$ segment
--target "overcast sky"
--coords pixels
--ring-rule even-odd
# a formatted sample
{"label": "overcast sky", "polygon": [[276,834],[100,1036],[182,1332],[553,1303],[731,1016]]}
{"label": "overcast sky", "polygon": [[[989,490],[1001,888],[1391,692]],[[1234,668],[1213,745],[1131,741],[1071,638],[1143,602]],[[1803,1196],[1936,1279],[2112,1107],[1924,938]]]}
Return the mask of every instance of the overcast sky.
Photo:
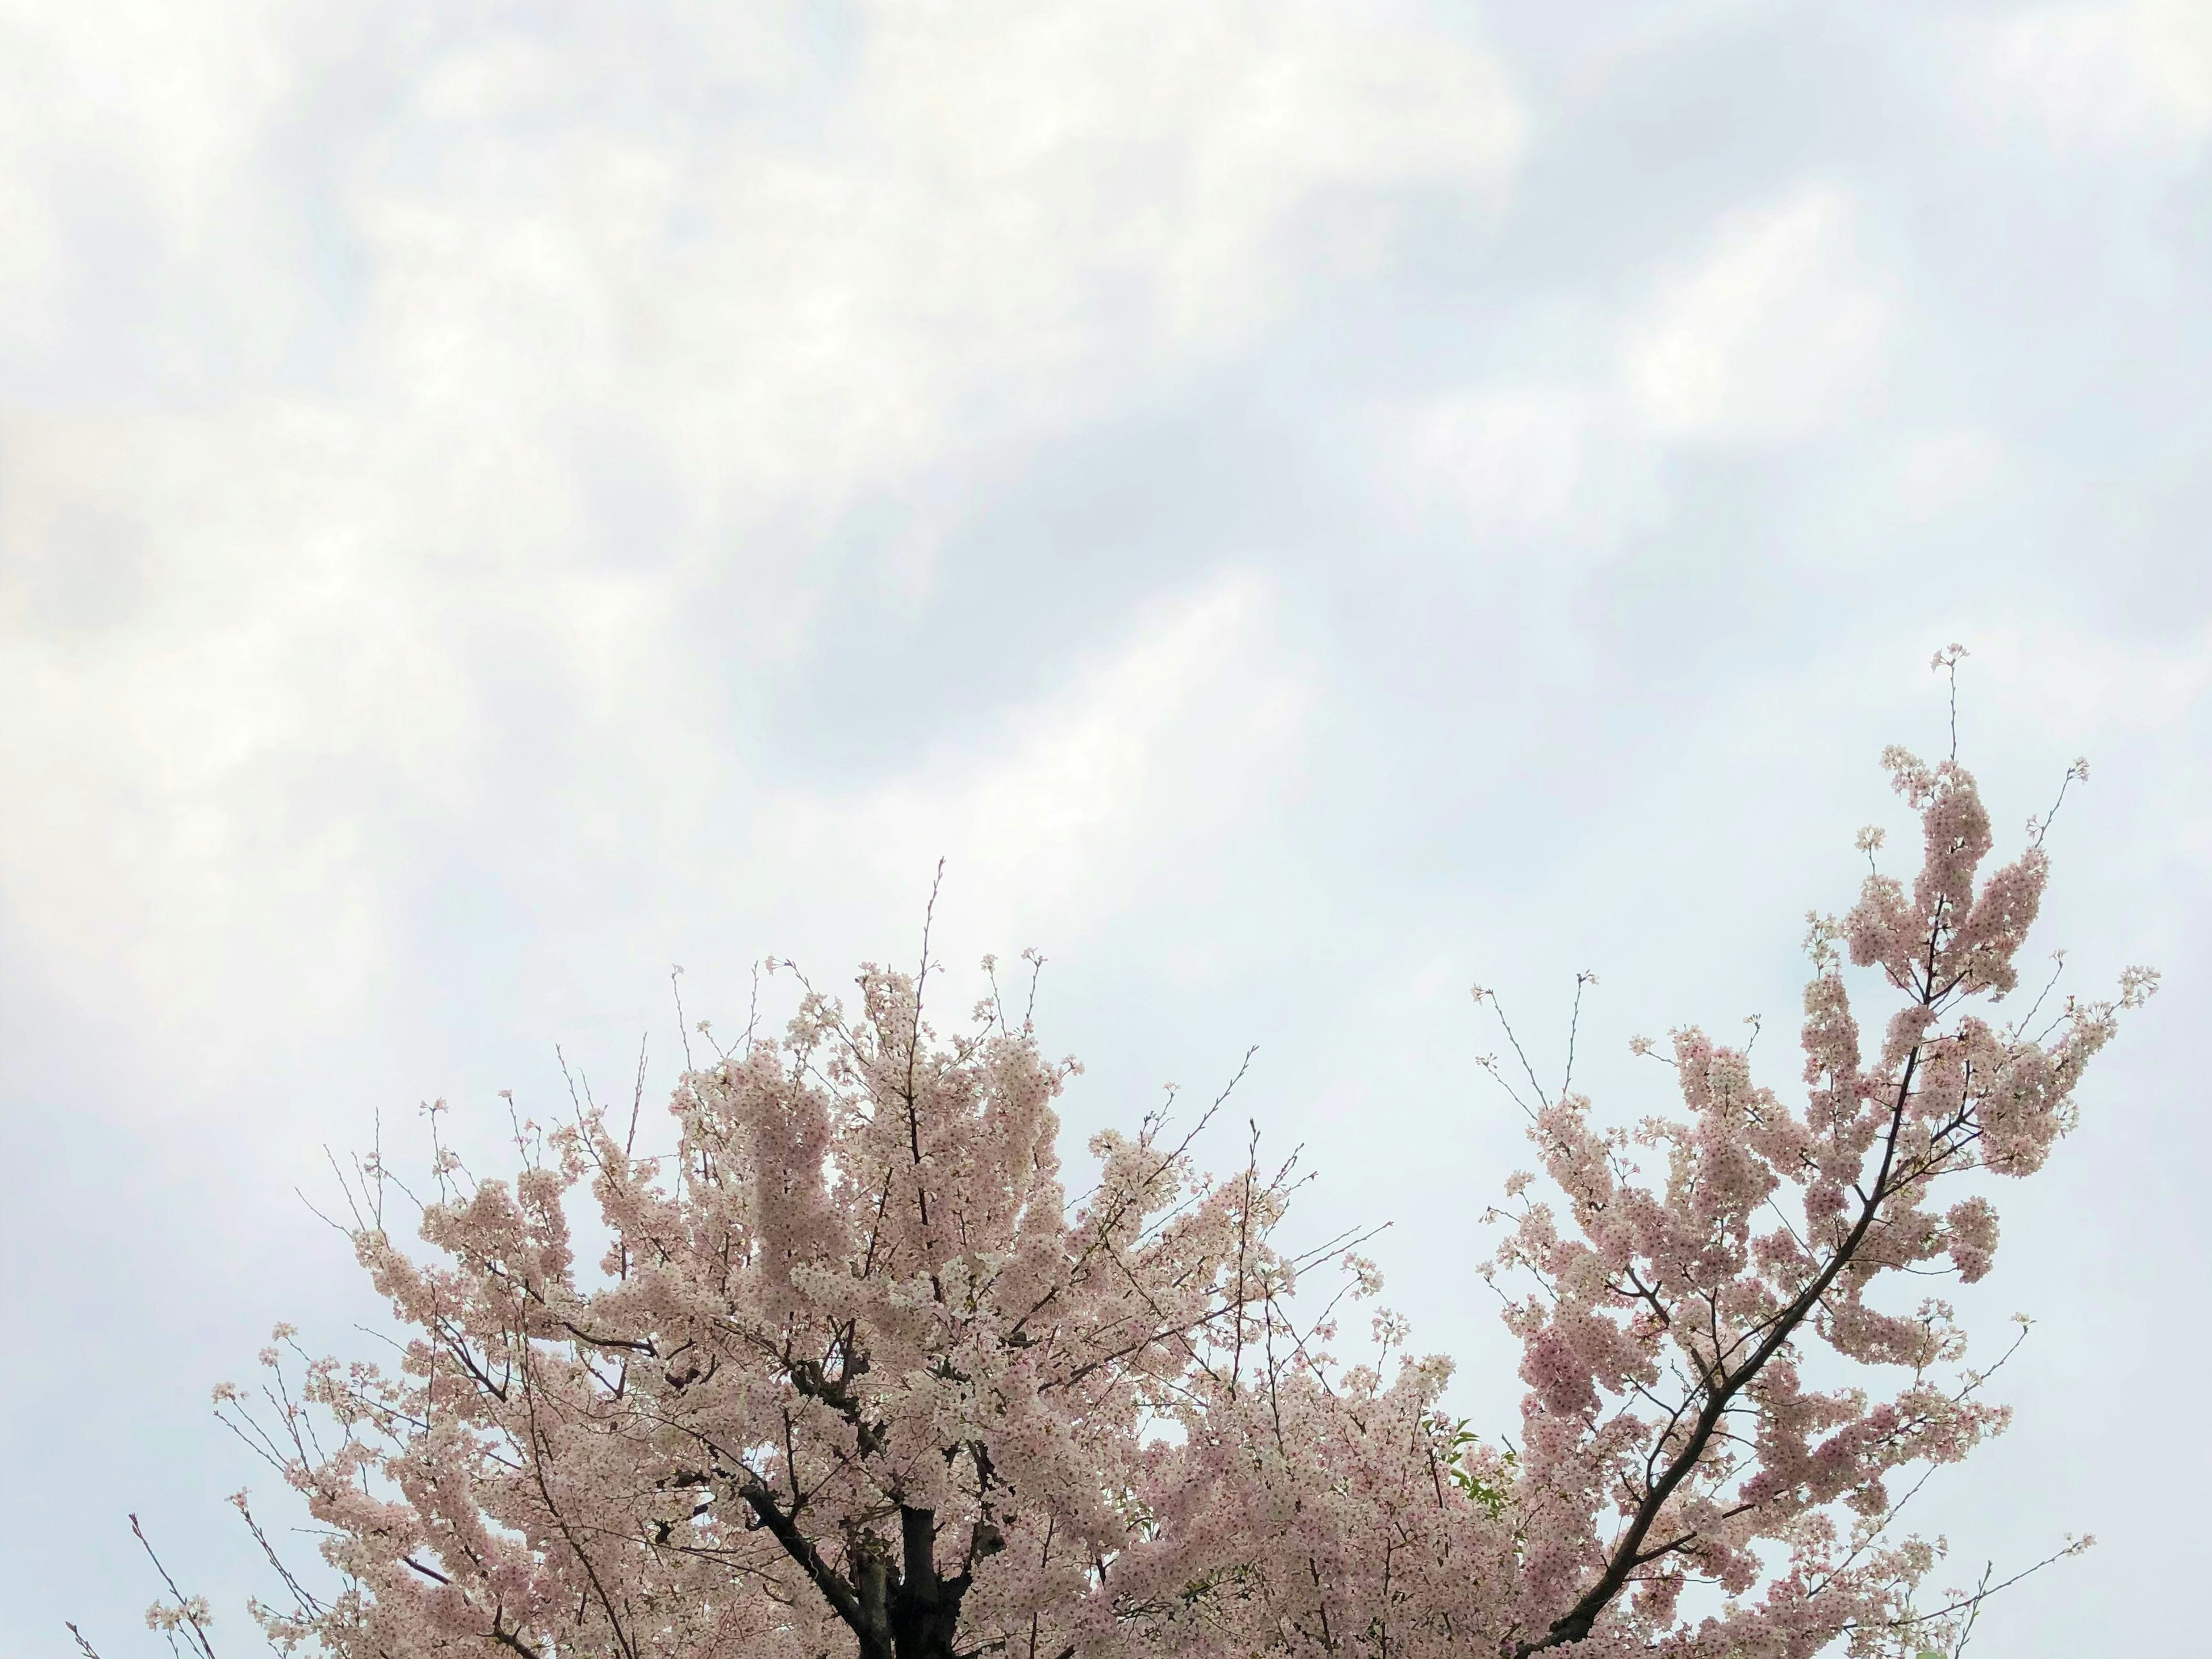
{"label": "overcast sky", "polygon": [[2015,1308],[2040,1321],[2002,1382],[2019,1425],[1928,1501],[1968,1577],[2094,1531],[2101,1545],[2003,1598],[1977,1643],[2010,1659],[2176,1651],[2201,1638],[2209,1268],[2204,1014],[2212,945],[2212,3],[1305,4],[1289,0],[562,4],[5,0],[0,21],[0,1325],[14,1351],[0,1375],[0,1649],[57,1654],[75,1617],[114,1659],[153,1650],[131,1509],[250,1652],[236,1599],[263,1584],[222,1496],[264,1477],[206,1415],[279,1318],[332,1350],[374,1316],[344,1244],[307,1210],[336,1199],[321,1151],[420,1136],[418,1101],[448,1098],[461,1136],[493,1145],[501,1087],[549,1116],[563,1101],[554,1047],[620,1095],[647,1035],[648,1090],[665,1094],[681,1055],[670,964],[693,1016],[743,1024],[754,958],[789,955],[832,981],[864,958],[911,961],[937,859],[940,957],[1043,950],[1042,1036],[1089,1065],[1065,1103],[1071,1131],[1133,1121],[1170,1081],[1209,1094],[1259,1045],[1237,1107],[1319,1171],[1301,1226],[1393,1220],[1376,1251],[1420,1343],[1462,1357],[1461,1409],[1513,1431],[1513,1362],[1472,1265],[1490,1248],[1477,1218],[1526,1149],[1474,1061],[1495,1045],[1465,991],[1492,984],[1554,1066],[1577,969],[1595,969],[1578,1074],[1624,1116],[1667,1104],[1627,1037],[1765,1014],[1770,1081],[1790,1084],[1804,912],[1850,902],[1861,823],[1896,823],[1878,751],[1948,743],[1931,650],[1963,640],[1960,743],[2010,833],[2085,751],[2094,775],[2062,814],[2043,933],[2081,990],[2148,960],[2167,984],[2085,1087],[2082,1129],[2033,1182],[2007,1191],[1998,1270],[1965,1301],[1992,1346]]}

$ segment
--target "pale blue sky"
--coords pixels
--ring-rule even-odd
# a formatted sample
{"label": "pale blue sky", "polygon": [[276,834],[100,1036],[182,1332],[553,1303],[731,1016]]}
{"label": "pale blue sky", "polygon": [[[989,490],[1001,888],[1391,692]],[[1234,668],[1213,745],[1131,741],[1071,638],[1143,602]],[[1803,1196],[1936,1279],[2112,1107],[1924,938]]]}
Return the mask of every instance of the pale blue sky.
{"label": "pale blue sky", "polygon": [[20,0],[0,8],[0,1317],[18,1348],[1,1384],[0,1648],[56,1653],[70,1616],[122,1659],[152,1588],[122,1522],[137,1508],[193,1582],[234,1598],[258,1581],[220,1498],[258,1475],[204,1409],[282,1317],[331,1348],[372,1314],[345,1250],[294,1194],[328,1197],[320,1147],[417,1131],[415,1102],[442,1094],[488,1145],[501,1088],[551,1110],[555,1044],[611,1084],[649,1030],[653,1088],[672,1077],[672,962],[694,1013],[742,1023],[750,960],[774,951],[835,980],[862,957],[908,958],[937,857],[944,959],[1043,949],[1046,1043],[1084,1056],[1070,1128],[1133,1119],[1168,1080],[1208,1091],[1259,1044],[1241,1106],[1320,1170],[1307,1224],[1394,1219],[1377,1252],[1420,1341],[1462,1355],[1463,1409],[1511,1430],[1510,1360],[1479,1280],[1480,1212],[1522,1155],[1512,1111],[1479,1086],[1470,981],[1496,985],[1556,1055],[1575,969],[1596,969],[1581,1072],[1625,1115],[1664,1103],[1624,1054],[1630,1033],[1764,1013],[1772,1081],[1789,1083],[1803,911],[1849,902],[1858,824],[1887,818],[1880,747],[1945,741],[1932,649],[1966,641],[1962,742],[2006,827],[2041,809],[2076,752],[2096,769],[2054,834],[2058,881],[2042,935],[2086,988],[2148,959],[2167,988],[2091,1079],[2080,1135],[2004,1209],[1998,1272],[1966,1300],[1993,1342],[2016,1307],[2041,1321],[2004,1382],[2019,1426],[1929,1502],[1969,1567],[2033,1560],[2071,1529],[2105,1541],[2004,1600],[1978,1640],[2015,1658],[2164,1650],[2194,1629],[2206,1448],[2204,1006],[2212,919],[2212,4],[1287,3],[583,5]]}

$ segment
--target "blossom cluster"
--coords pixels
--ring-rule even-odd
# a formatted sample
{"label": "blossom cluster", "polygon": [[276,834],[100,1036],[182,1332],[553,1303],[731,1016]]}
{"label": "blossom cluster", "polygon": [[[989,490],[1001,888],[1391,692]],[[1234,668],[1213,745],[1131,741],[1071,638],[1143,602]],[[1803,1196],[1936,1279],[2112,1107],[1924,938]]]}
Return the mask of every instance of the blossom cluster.
{"label": "blossom cluster", "polygon": [[[1931,767],[1898,749],[1885,756],[1896,789],[1922,820],[1923,866],[1910,886],[1874,869],[1848,915],[1813,919],[1802,1036],[1803,1107],[1754,1082],[1748,1056],[1690,1027],[1674,1033],[1671,1059],[1686,1115],[1626,1129],[1598,1127],[1587,1099],[1567,1094],[1535,1109],[1531,1133],[1561,1204],[1522,1200],[1496,1266],[1521,1271],[1533,1288],[1507,1312],[1525,1352],[1519,1498],[1527,1534],[1515,1652],[1583,1643],[1581,1651],[1811,1655],[1841,1639],[1853,1654],[1936,1646],[1942,1621],[1913,1614],[1908,1595],[1934,1562],[1930,1547],[1893,1534],[1911,1476],[1959,1459],[2003,1425],[1948,1303],[1927,1296],[1886,1308],[1875,1293],[1905,1279],[1950,1273],[1969,1284],[1988,1273],[1997,1238],[1996,1212],[1974,1176],[2030,1175],[2075,1121],[2075,1085],[2156,976],[2130,969],[2112,999],[2064,1002],[2039,1030],[2040,1000],[2019,1023],[1996,1024],[1983,1009],[2017,987],[2017,956],[2038,910],[2049,872],[2040,844],[1977,881],[1994,837],[1973,778],[1954,761]],[[1897,997],[1869,1060],[1845,975],[1846,957]],[[1694,1620],[1683,1613],[1692,1585],[1719,1605]]]}

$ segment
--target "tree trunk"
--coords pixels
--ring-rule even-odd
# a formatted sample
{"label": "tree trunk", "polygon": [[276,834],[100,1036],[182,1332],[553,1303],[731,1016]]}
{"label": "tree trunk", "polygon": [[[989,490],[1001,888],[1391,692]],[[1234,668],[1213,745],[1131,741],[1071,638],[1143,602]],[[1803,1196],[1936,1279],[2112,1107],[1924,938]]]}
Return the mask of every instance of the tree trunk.
{"label": "tree trunk", "polygon": [[962,1601],[970,1581],[967,1572],[948,1580],[936,1568],[934,1516],[928,1510],[901,1509],[902,1562],[897,1565],[875,1549],[863,1552],[856,1565],[855,1578],[859,1617],[853,1621],[863,1659],[953,1659]]}

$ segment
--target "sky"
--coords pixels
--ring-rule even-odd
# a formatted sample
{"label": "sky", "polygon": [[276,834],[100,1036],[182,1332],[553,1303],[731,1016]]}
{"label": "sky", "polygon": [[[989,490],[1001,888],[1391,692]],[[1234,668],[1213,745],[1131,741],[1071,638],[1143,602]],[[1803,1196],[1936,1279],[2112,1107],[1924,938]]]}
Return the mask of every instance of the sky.
{"label": "sky", "polygon": [[1170,1083],[1206,1098],[1257,1048],[1208,1155],[1238,1158],[1246,1117],[1314,1170],[1293,1226],[1391,1224],[1372,1248],[1419,1346],[1459,1358],[1454,1401],[1491,1433],[1516,1426],[1515,1361],[1481,1279],[1484,1208],[1530,1152],[1477,1062],[1500,1043],[1466,993],[1494,986],[1540,1066],[1562,1063],[1576,973],[1588,969],[1576,1079],[1623,1121],[1668,1103],[1628,1037],[1761,1017],[1767,1080],[1790,1085],[1805,912],[1850,902],[1861,823],[1900,824],[1879,752],[1950,742],[1936,649],[1961,641],[1959,744],[2010,836],[2083,753],[2093,772],[2051,832],[2057,878],[2036,941],[2085,993],[2148,961],[2166,982],[2084,1085],[2081,1127],[2033,1181],[2004,1188],[1997,1270],[1960,1301],[1991,1353],[2020,1310],[2038,1323],[1999,1381],[2016,1426],[1921,1500],[1964,1578],[2100,1540],[1993,1603],[1977,1645],[2017,1658],[2182,1650],[2212,1456],[2193,1413],[2212,1359],[2203,1009],[2212,951],[2212,6],[2201,0],[1519,5],[1239,0],[826,4],[0,0],[0,1307],[15,1357],[0,1372],[0,1649],[60,1654],[72,1618],[113,1658],[155,1651],[131,1511],[246,1652],[243,1595],[273,1593],[222,1498],[270,1482],[207,1411],[283,1319],[317,1350],[352,1352],[379,1316],[338,1234],[326,1151],[420,1144],[431,1098],[463,1145],[496,1159],[505,1090],[547,1118],[566,1103],[557,1049],[603,1093],[666,1095],[690,1018],[741,1027],[764,955],[836,982],[863,960],[911,963],[940,857],[933,949],[962,999],[984,952],[1042,951],[1042,1040],[1086,1064],[1063,1103],[1070,1139],[1136,1120]]}

